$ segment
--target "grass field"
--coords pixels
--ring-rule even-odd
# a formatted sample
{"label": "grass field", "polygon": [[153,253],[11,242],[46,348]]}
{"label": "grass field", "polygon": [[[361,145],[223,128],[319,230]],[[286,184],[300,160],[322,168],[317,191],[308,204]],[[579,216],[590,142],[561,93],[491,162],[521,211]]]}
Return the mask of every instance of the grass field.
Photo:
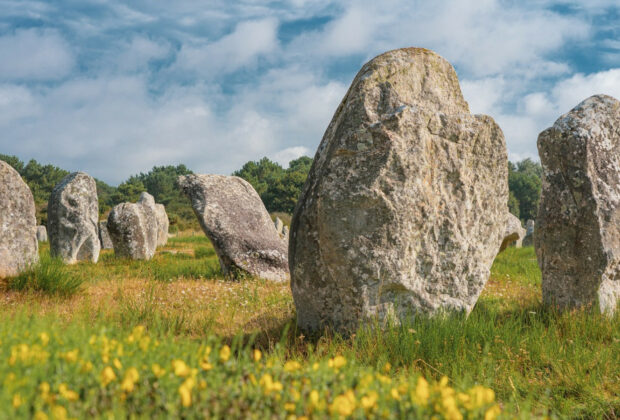
{"label": "grass field", "polygon": [[620,414],[620,317],[609,319],[587,310],[559,314],[541,305],[540,275],[532,248],[508,249],[497,257],[489,282],[469,319],[457,316],[440,319],[417,318],[412,324],[391,327],[383,331],[365,327],[348,340],[328,333],[310,340],[295,330],[295,311],[289,287],[252,278],[235,283],[220,276],[216,255],[205,237],[200,235],[175,237],[149,262],[117,260],[109,250],[102,253],[99,264],[82,263],[54,274],[81,284],[75,294],[29,290],[28,281],[0,283],[0,356],[5,362],[0,365],[0,418],[203,418],[243,417],[262,418],[416,418],[492,418],[501,411],[500,418],[618,418]]}

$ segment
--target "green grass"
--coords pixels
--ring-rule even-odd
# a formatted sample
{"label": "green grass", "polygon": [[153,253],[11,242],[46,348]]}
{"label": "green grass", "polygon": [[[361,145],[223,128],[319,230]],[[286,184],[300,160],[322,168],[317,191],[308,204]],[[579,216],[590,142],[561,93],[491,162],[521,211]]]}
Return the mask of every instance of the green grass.
{"label": "green grass", "polygon": [[40,292],[53,295],[69,296],[77,293],[85,280],[81,277],[76,275],[58,258],[51,258],[48,253],[43,253],[38,262],[34,264],[19,275],[8,280],[8,286],[10,290]]}
{"label": "green grass", "polygon": [[[7,361],[20,344],[33,345],[41,331],[53,337],[46,351],[53,366],[0,364],[0,417],[24,418],[40,408],[50,414],[51,406],[40,403],[36,388],[41,381],[48,381],[54,390],[63,382],[80,394],[79,403],[58,399],[73,417],[99,417],[109,413],[118,418],[147,416],[222,417],[286,418],[293,402],[295,416],[309,415],[309,391],[319,390],[324,410],[315,412],[315,419],[338,415],[328,410],[337,397],[353,389],[356,403],[352,417],[380,416],[385,409],[388,417],[412,418],[420,407],[389,396],[398,383],[414,389],[419,375],[436,384],[443,377],[449,378],[449,386],[462,392],[478,385],[493,389],[506,418],[591,418],[614,419],[620,417],[620,315],[609,318],[588,310],[559,313],[542,306],[540,292],[541,278],[532,248],[510,248],[499,254],[492,268],[490,281],[469,317],[453,316],[431,319],[418,316],[412,323],[382,330],[368,326],[346,339],[327,331],[315,338],[304,337],[295,327],[295,313],[289,287],[255,279],[231,282],[221,277],[214,250],[204,237],[174,237],[167,248],[177,253],[160,252],[151,262],[120,260],[107,251],[98,263],[67,267],[68,271],[86,280],[83,291],[71,297],[48,301],[36,296],[11,296],[11,305],[0,306],[0,358]],[[198,371],[190,408],[181,406],[179,388],[187,378],[170,374],[172,359],[182,359]],[[231,360],[206,372],[200,369],[197,353],[207,345],[218,348],[225,343],[234,349]],[[123,344],[126,353],[117,356],[122,365],[120,369],[101,359],[101,349],[87,345],[90,335],[109,337]],[[134,351],[126,336],[137,324],[146,326],[151,339],[160,343],[146,352]],[[361,399],[369,392],[358,387],[367,373],[374,377],[371,388],[378,393],[377,407],[370,414],[361,408]],[[123,396],[120,383],[129,367],[137,367],[141,379],[135,394]],[[93,364],[92,372],[81,374],[78,367],[64,364],[61,355],[76,347],[80,358]],[[280,396],[266,395],[259,382],[266,372],[285,386]],[[119,380],[105,388],[100,383],[101,369],[111,365]],[[330,369],[327,361],[341,355],[348,361],[338,373]],[[169,372],[157,381],[149,367],[157,362]],[[254,347],[262,350],[264,358],[259,366],[248,357]],[[282,370],[288,360],[300,361],[301,366],[295,374]],[[11,402],[16,392],[24,397],[24,404],[14,409]],[[390,378],[391,384],[378,380],[380,373]],[[93,300],[80,297],[88,292],[97,297]],[[110,299],[98,306],[102,293]],[[197,385],[202,379],[207,385],[203,390]]]}

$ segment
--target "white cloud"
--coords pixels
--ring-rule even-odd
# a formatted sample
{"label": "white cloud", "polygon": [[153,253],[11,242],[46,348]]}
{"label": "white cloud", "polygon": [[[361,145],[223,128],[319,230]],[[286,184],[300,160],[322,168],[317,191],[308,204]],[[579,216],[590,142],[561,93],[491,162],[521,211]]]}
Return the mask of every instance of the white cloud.
{"label": "white cloud", "polygon": [[204,44],[188,45],[183,46],[177,57],[176,68],[186,72],[198,74],[204,77],[213,78],[254,63],[257,57],[274,51],[278,46],[277,34],[278,22],[274,19],[268,18],[256,21],[250,21],[239,23],[233,32],[213,42]]}
{"label": "white cloud", "polygon": [[55,80],[60,79],[68,75],[74,64],[74,59],[69,45],[56,30],[48,29],[26,29],[16,31],[12,34],[0,37],[0,80],[24,80],[28,81],[39,80]]}
{"label": "white cloud", "polygon": [[293,147],[289,147],[278,152],[273,156],[274,160],[285,168],[287,168],[290,162],[293,160],[303,156],[311,156],[315,155],[307,148],[302,146],[297,146]]}

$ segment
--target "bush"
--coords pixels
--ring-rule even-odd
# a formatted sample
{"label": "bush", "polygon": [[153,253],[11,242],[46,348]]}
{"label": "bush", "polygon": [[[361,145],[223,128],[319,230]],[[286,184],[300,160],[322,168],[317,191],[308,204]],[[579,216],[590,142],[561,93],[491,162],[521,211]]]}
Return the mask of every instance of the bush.
{"label": "bush", "polygon": [[13,290],[22,290],[39,291],[48,294],[52,294],[64,296],[68,296],[72,295],[78,291],[85,279],[69,271],[60,258],[53,258],[48,255],[42,255],[38,263],[34,264],[18,276],[14,277],[9,280],[9,288]]}

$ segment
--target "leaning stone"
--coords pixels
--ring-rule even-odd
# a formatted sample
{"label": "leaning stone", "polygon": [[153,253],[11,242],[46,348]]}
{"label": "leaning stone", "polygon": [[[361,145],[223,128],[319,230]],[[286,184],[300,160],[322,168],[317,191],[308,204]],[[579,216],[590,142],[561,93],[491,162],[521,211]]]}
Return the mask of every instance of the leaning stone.
{"label": "leaning stone", "polygon": [[38,244],[36,235],[37,231],[35,213],[35,205],[32,193],[17,171],[7,163],[0,160],[0,278],[11,277],[19,274],[30,265],[38,261]]}
{"label": "leaning stone", "polygon": [[285,281],[289,278],[286,246],[277,233],[272,221],[259,196],[251,185],[242,179],[237,177],[214,175],[190,175],[179,177],[178,183],[190,200],[203,230],[212,242],[218,256],[223,273],[235,275],[244,273],[274,281]]}
{"label": "leaning stone", "polygon": [[107,225],[107,221],[100,221],[98,225],[99,231],[99,235],[101,247],[101,249],[113,249],[113,244],[108,231]]}
{"label": "leaning stone", "polygon": [[100,251],[100,243],[98,235],[98,220],[99,212],[97,192],[95,180],[87,174],[82,172],[75,172],[65,177],[52,191],[48,204],[48,223],[47,223],[51,255],[60,257],[67,264],[73,264],[82,261],[89,261],[97,263]]}
{"label": "leaning stone", "polygon": [[449,63],[428,49],[408,48],[385,53],[363,66],[336,112],[322,140],[293,217],[289,245],[291,284],[299,326],[303,330],[317,331],[328,325],[344,333],[354,331],[364,319],[404,320],[417,313],[434,314],[450,311],[470,312],[488,279],[491,266],[503,239],[508,198],[506,145],[502,131],[490,116],[471,115],[461,92],[456,73]]}
{"label": "leaning stone", "polygon": [[165,208],[164,204],[156,204],[155,207],[156,214],[158,226],[157,242],[157,246],[165,246],[168,240],[169,220]]}
{"label": "leaning stone", "polygon": [[39,226],[37,226],[36,234],[38,243],[39,242],[47,242],[48,240],[47,230],[45,226],[41,225]]}
{"label": "leaning stone", "polygon": [[142,193],[140,200],[136,203],[123,203],[118,205],[113,208],[109,215],[107,225],[109,233],[113,243],[115,254],[120,257],[126,257],[137,260],[150,260],[156,252],[158,228],[154,199],[149,193]]}
{"label": "leaning stone", "polygon": [[542,191],[534,238],[538,260],[542,273],[543,302],[563,308],[571,308],[594,305],[602,312],[614,313],[620,294],[620,101],[608,96],[596,95],[585,100],[568,113],[560,117],[552,127],[542,132],[538,139],[538,148],[543,168]]}
{"label": "leaning stone", "polygon": [[278,217],[277,216],[274,222],[274,223],[276,230],[279,235],[282,235],[284,226],[284,224],[280,218]]}
{"label": "leaning stone", "polygon": [[519,249],[526,232],[526,230],[522,227],[521,222],[517,217],[510,213],[508,213],[507,218],[505,225],[504,238],[500,247],[499,252],[503,251],[509,246],[513,245]]}

